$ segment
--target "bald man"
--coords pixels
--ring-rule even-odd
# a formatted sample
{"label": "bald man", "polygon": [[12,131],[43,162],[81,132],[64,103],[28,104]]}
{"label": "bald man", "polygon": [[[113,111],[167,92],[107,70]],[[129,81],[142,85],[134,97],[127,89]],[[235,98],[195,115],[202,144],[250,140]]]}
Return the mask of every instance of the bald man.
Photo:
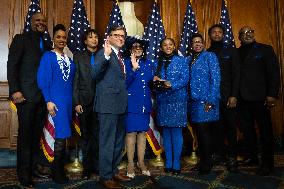
{"label": "bald man", "polygon": [[274,170],[273,143],[273,134],[271,122],[270,110],[275,106],[275,102],[278,95],[280,80],[280,71],[278,61],[273,49],[270,45],[262,44],[255,41],[255,36],[254,29],[248,26],[242,27],[239,32],[239,40],[241,41],[241,45],[239,51],[241,62],[240,72],[241,76],[240,83],[240,93],[239,91],[240,98],[239,102],[240,126],[243,132],[245,141],[247,142],[248,150],[248,156],[252,161],[256,162],[258,153],[257,148],[257,139],[254,124],[257,123],[258,129],[260,134],[259,138],[261,149],[260,154],[261,158],[259,170],[258,169],[257,174],[262,176],[270,174]]}
{"label": "bald man", "polygon": [[30,187],[33,185],[32,178],[32,171],[36,165],[36,161],[35,161],[39,154],[39,141],[43,126],[46,109],[45,103],[36,81],[37,70],[40,62],[41,56],[45,51],[51,49],[51,44],[43,40],[43,34],[46,29],[46,20],[42,13],[35,13],[32,17],[31,26],[32,30],[29,32],[25,32],[22,34],[17,34],[14,38],[9,49],[9,52],[7,66],[7,75],[9,87],[9,93],[12,101],[16,104],[19,124],[17,143],[17,173],[19,181],[23,187]]}

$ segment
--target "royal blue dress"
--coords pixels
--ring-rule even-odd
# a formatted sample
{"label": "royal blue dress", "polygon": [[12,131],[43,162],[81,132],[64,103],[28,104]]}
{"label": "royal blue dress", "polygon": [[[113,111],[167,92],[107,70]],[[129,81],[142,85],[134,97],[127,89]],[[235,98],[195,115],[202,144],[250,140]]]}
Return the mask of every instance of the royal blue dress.
{"label": "royal blue dress", "polygon": [[75,73],[75,65],[71,59],[66,56],[62,56],[58,53],[51,51],[47,51],[43,56],[41,60],[37,75],[37,79],[38,85],[42,92],[46,102],[53,102],[57,107],[56,115],[52,118],[54,123],[55,129],[55,138],[66,138],[71,136],[72,111],[72,101],[73,81]]}
{"label": "royal blue dress", "polygon": [[153,64],[150,60],[144,59],[139,59],[139,68],[135,71],[132,70],[132,64],[130,59],[125,59],[126,73],[126,82],[128,94],[128,111],[126,119],[126,131],[127,133],[131,132],[148,131],[149,127],[150,119],[150,115],[152,110],[151,93],[148,83],[153,80],[154,74]]}
{"label": "royal blue dress", "polygon": [[[190,118],[191,122],[196,123],[208,122],[215,121],[219,120],[219,111],[220,89],[220,80],[221,78],[220,73],[220,69],[218,60],[215,54],[212,52],[203,51],[197,58],[194,62],[190,56],[189,58],[189,66],[190,70],[189,71],[190,75],[189,84],[189,110]],[[207,112],[206,113],[204,108],[206,102],[212,105],[212,109]]]}

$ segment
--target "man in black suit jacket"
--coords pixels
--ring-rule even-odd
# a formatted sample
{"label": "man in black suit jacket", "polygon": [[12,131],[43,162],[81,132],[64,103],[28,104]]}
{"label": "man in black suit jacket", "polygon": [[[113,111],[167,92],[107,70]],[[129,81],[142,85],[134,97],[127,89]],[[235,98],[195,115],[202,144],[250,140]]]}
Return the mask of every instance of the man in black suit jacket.
{"label": "man in black suit jacket", "polygon": [[35,13],[32,17],[31,23],[32,31],[21,34],[17,34],[12,41],[9,51],[7,66],[7,75],[9,86],[9,91],[11,98],[16,105],[19,123],[17,143],[17,172],[20,183],[24,186],[29,186],[33,184],[31,175],[35,165],[35,158],[39,156],[39,141],[43,126],[46,109],[45,103],[36,81],[37,72],[41,57],[44,51],[51,49],[51,45],[42,39],[46,26],[46,20],[42,13]]}
{"label": "man in black suit jacket", "polygon": [[98,114],[100,128],[99,143],[99,170],[100,180],[106,188],[122,188],[116,181],[126,181],[131,179],[123,175],[119,174],[117,167],[122,158],[121,154],[124,146],[125,130],[125,116],[127,105],[127,93],[125,81],[126,74],[125,73],[125,67],[122,59],[120,50],[125,42],[126,32],[124,27],[119,26],[110,29],[103,49],[98,52],[95,58],[94,75],[97,81],[96,85],[95,104],[95,109]]}
{"label": "man in black suit jacket", "polygon": [[270,45],[261,44],[256,42],[254,36],[254,30],[248,26],[242,27],[239,32],[239,39],[241,43],[239,50],[241,61],[241,68],[240,91],[239,90],[240,98],[239,104],[240,121],[240,125],[244,135],[244,137],[247,142],[249,154],[252,159],[257,158],[257,150],[256,143],[257,139],[254,124],[256,120],[259,131],[260,136],[259,136],[261,148],[261,163],[260,168],[257,173],[260,175],[267,175],[272,172],[274,167],[273,146],[273,134],[271,122],[271,118],[269,109],[275,106],[275,101],[278,95],[280,80],[280,71],[278,61],[273,49]]}
{"label": "man in black suit jacket", "polygon": [[237,172],[237,162],[236,158],[237,154],[237,143],[236,120],[236,112],[237,96],[239,91],[240,71],[240,66],[239,57],[237,49],[223,43],[224,34],[224,30],[221,24],[216,24],[209,28],[209,34],[211,41],[211,45],[208,51],[214,52],[217,56],[219,61],[221,73],[221,82],[220,89],[221,93],[220,110],[220,118],[219,122],[215,123],[212,129],[212,136],[214,137],[213,148],[213,152],[215,156],[213,160],[218,158],[223,159],[225,152],[224,144],[225,140],[225,135],[228,142],[228,158],[227,167],[229,171],[233,172]]}
{"label": "man in black suit jacket", "polygon": [[86,179],[90,178],[92,172],[97,172],[98,168],[99,138],[99,128],[97,118],[97,114],[94,110],[95,82],[92,78],[92,67],[94,64],[95,59],[94,58],[98,48],[98,33],[93,29],[88,29],[84,34],[81,41],[85,44],[86,50],[82,52],[79,52],[74,55],[74,62],[76,65],[76,70],[73,87],[73,103],[75,107],[75,110],[79,115],[81,134],[81,145],[83,157],[83,171],[82,178]]}

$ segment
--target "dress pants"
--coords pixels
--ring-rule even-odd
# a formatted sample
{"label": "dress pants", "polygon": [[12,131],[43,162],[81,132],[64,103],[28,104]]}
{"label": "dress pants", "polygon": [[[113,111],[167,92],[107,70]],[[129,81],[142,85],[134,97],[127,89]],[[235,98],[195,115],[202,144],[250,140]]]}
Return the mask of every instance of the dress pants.
{"label": "dress pants", "polygon": [[198,142],[198,146],[200,158],[200,162],[199,164],[200,170],[210,170],[212,165],[211,154],[211,144],[212,140],[211,139],[211,135],[210,131],[212,124],[211,122],[203,122],[201,123],[194,123],[194,128],[196,129],[196,133]]}
{"label": "dress pants", "polygon": [[25,101],[22,103],[16,104],[19,124],[18,132],[17,145],[17,173],[20,181],[23,178],[31,180],[31,176],[32,172],[35,168],[36,164],[41,160],[39,160],[40,154],[40,147],[39,145],[40,137],[42,134],[42,129],[43,129],[46,112],[46,105],[43,99],[39,102],[33,102]]}
{"label": "dress pants", "polygon": [[165,168],[177,170],[180,170],[181,168],[180,162],[182,149],[183,141],[182,128],[184,127],[163,127],[163,144],[164,146],[166,159]]}
{"label": "dress pants", "polygon": [[99,126],[97,113],[93,111],[93,106],[92,104],[88,106],[83,106],[83,110],[84,110],[82,114],[79,114],[81,134],[81,139],[80,143],[82,151],[83,159],[83,165],[84,171],[90,172],[97,171],[98,171],[99,148]]}
{"label": "dress pants", "polygon": [[245,141],[248,148],[249,157],[257,157],[257,138],[255,128],[255,120],[259,130],[259,138],[261,149],[260,148],[261,156],[261,161],[262,165],[272,168],[274,167],[274,163],[273,150],[274,150],[273,135],[270,112],[268,108],[264,105],[264,101],[250,101],[240,100],[239,104],[240,124],[242,132],[243,132]]}
{"label": "dress pants", "polygon": [[[220,120],[216,122],[212,123],[211,131],[212,141],[212,153],[214,153],[224,158],[226,150],[227,149],[227,154],[229,158],[236,158],[237,152],[237,130],[236,126],[237,116],[236,108],[228,108],[226,104],[226,102],[220,101]],[[228,145],[226,149],[225,146],[225,139],[227,139]]]}
{"label": "dress pants", "polygon": [[114,114],[98,113],[100,131],[99,140],[99,176],[102,181],[112,179],[114,175],[118,173],[117,167],[122,159],[122,152],[124,147],[125,141],[125,114]]}

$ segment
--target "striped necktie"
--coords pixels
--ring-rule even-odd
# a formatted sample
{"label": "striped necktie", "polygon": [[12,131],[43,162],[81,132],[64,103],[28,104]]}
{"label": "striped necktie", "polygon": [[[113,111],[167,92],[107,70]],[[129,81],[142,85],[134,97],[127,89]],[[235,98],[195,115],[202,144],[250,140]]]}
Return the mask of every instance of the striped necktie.
{"label": "striped necktie", "polygon": [[124,77],[125,77],[125,65],[124,65],[122,56],[121,52],[118,52],[118,61],[119,65]]}

